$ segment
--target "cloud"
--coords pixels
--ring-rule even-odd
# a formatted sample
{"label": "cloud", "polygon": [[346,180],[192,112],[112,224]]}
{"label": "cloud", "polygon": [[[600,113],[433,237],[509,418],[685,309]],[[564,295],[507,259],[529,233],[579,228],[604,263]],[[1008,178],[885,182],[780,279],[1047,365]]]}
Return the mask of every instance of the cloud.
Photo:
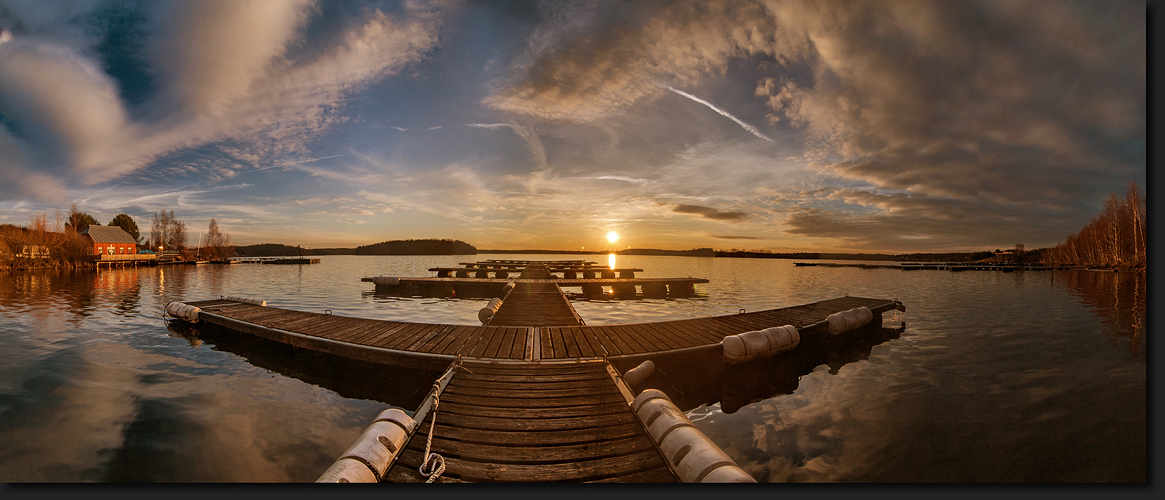
{"label": "cloud", "polygon": [[753,237],[749,236],[735,235],[709,235],[713,238],[719,239],[736,240],[759,240],[762,238]]}
{"label": "cloud", "polygon": [[[0,139],[22,153],[14,156],[41,167],[40,173],[51,174],[65,173],[62,165],[69,165],[73,173],[88,181],[100,178],[115,169],[108,164],[116,149],[124,145],[126,113],[118,97],[115,83],[92,62],[65,46],[16,39],[0,45],[0,114],[18,126],[19,137],[9,128]],[[16,168],[21,163],[9,163],[3,162],[5,170]]]}
{"label": "cloud", "polygon": [[512,130],[517,136],[523,140],[531,157],[534,161],[536,166],[543,167],[546,165],[546,153],[542,143],[532,126],[523,126],[515,124],[505,123],[494,123],[490,124],[482,123],[473,123],[464,125],[468,127],[495,130],[499,130],[505,128]]}
{"label": "cloud", "polygon": [[745,212],[733,211],[721,211],[714,208],[696,205],[678,204],[672,210],[671,212],[687,214],[696,214],[709,219],[721,221],[728,221],[732,222],[745,220],[751,216]]}
{"label": "cloud", "polygon": [[730,57],[770,51],[773,45],[788,43],[759,3],[734,1],[672,2],[662,6],[653,2],[614,5],[604,2],[558,3],[543,4],[544,21],[531,36],[527,51],[516,59],[518,73],[496,93],[482,101],[494,109],[550,120],[593,122],[626,109],[641,101],[658,97],[663,89],[658,82],[674,85],[694,85],[703,75],[723,72]]}
{"label": "cloud", "polygon": [[[733,110],[755,107],[777,131],[797,132],[801,144],[788,155],[835,186],[872,193],[889,193],[943,207],[940,218],[985,211],[1033,220],[1050,215],[1063,222],[1047,234],[1069,234],[1095,214],[1099,199],[1145,177],[1146,24],[1142,9],[1126,3],[1119,7],[1042,1],[1020,2],[909,3],[808,1],[639,3],[631,7],[595,3],[547,5],[524,54],[514,60],[515,73],[483,102],[494,109],[538,120],[580,123],[612,122],[633,114],[659,112],[659,89],[695,88],[723,76],[755,77],[754,101],[731,103]],[[871,212],[865,217],[928,225],[933,218],[900,204],[893,210]],[[756,70],[733,70],[736,62]]]}
{"label": "cloud", "polygon": [[[63,183],[89,184],[117,177],[210,143],[234,143],[251,161],[271,163],[310,157],[308,144],[345,119],[344,104],[349,95],[417,61],[434,45],[442,17],[437,7],[415,1],[394,14],[368,8],[363,16],[343,19],[335,34],[317,43],[307,38],[306,24],[318,11],[308,2],[177,1],[147,4],[149,42],[142,56],[159,89],[130,117],[113,80],[92,57],[97,41],[59,34],[69,30],[32,28],[65,23],[53,9],[16,9],[8,12],[25,31],[16,30],[13,38],[0,46],[0,171],[22,182],[2,185],[0,197],[19,192],[49,200]],[[76,14],[88,22],[100,21],[89,9]],[[290,50],[308,44],[312,50]]]}

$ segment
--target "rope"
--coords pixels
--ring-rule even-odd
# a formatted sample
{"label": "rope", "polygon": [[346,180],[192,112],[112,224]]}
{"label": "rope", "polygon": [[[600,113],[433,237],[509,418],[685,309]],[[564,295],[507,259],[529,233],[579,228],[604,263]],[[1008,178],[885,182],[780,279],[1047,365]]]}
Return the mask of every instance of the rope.
{"label": "rope", "polygon": [[[434,432],[436,415],[439,405],[439,397],[440,389],[438,385],[434,384],[436,390],[432,412],[431,425],[428,437],[426,443],[424,459],[418,470],[423,476],[427,478],[426,483],[433,483],[445,470],[445,465],[444,458],[440,455],[435,453],[431,453],[431,443]],[[428,467],[428,472],[425,471]]]}

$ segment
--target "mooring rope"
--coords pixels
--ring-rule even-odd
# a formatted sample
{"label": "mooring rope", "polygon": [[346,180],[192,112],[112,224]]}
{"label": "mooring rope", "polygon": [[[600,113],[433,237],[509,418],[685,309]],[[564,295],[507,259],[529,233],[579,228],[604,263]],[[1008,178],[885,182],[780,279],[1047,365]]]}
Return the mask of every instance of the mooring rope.
{"label": "mooring rope", "polygon": [[[434,402],[431,414],[431,427],[427,438],[424,458],[421,465],[418,470],[427,479],[426,483],[433,483],[445,470],[445,465],[444,458],[440,455],[435,453],[431,453],[431,444],[434,432],[436,415],[438,410],[439,404],[440,390],[439,383],[434,384],[435,393]],[[429,471],[425,472],[427,466]]]}

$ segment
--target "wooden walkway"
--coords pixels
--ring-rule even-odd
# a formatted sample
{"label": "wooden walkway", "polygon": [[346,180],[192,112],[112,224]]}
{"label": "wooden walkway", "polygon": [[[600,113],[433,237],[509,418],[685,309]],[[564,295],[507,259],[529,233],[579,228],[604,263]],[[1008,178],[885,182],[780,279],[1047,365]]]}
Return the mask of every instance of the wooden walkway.
{"label": "wooden walkway", "polygon": [[[583,322],[560,288],[549,280],[549,272],[545,266],[532,266],[525,269],[519,277],[525,281],[517,282],[514,288],[506,297],[500,308],[487,324],[493,326],[582,326]],[[532,282],[524,280],[546,280],[543,282]]]}
{"label": "wooden walkway", "polygon": [[457,357],[520,361],[635,356],[718,344],[725,336],[774,326],[791,325],[801,328],[803,336],[827,329],[822,323],[829,314],[863,306],[869,307],[875,314],[875,323],[883,312],[895,308],[896,303],[888,299],[842,297],[805,305],[739,314],[649,323],[594,326],[479,326],[420,323],[367,319],[260,306],[223,300],[185,302],[201,308],[200,321],[296,346],[372,362],[441,369]]}
{"label": "wooden walkway", "polygon": [[[783,325],[795,325],[802,337],[828,332],[827,315],[865,306],[875,314],[872,326],[881,326],[881,312],[903,307],[896,300],[842,297],[804,305],[720,316],[650,323],[587,326],[560,288],[565,280],[554,279],[550,272],[560,263],[525,263],[521,275],[513,280],[438,278],[458,283],[499,282],[497,290],[509,290],[496,313],[481,326],[419,323],[366,319],[277,308],[224,299],[185,303],[200,308],[196,320],[299,347],[359,360],[402,366],[447,370],[414,416],[419,423],[392,464],[371,472],[379,481],[422,482],[426,479],[419,471],[430,439],[433,453],[442,455],[446,468],[440,482],[674,482],[681,478],[698,483],[725,461],[710,463],[693,478],[681,463],[691,447],[681,447],[670,467],[661,451],[669,445],[654,442],[645,429],[651,429],[661,443],[669,430],[650,426],[655,417],[632,412],[633,395],[611,363],[630,364],[653,358],[659,361],[667,357],[712,354],[719,364],[721,343],[726,336]],[[616,292],[639,279],[611,279]],[[702,279],[666,278],[667,283],[681,284]],[[172,314],[188,315],[181,305]],[[514,288],[500,286],[514,281]]]}
{"label": "wooden walkway", "polygon": [[419,471],[433,419],[437,422],[430,450],[443,456],[447,469],[437,482],[536,482],[559,481],[582,482],[673,482],[677,480],[628,406],[630,394],[621,391],[611,373],[610,365],[600,359],[585,362],[512,365],[467,362],[457,370],[440,397],[436,412],[427,411],[420,426],[384,478],[392,482],[425,482]]}

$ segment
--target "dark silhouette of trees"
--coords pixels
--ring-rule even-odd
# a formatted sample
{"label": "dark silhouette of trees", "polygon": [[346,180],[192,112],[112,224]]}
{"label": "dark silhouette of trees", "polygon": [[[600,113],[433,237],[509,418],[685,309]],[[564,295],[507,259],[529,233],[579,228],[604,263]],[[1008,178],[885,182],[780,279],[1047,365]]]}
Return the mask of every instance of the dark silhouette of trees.
{"label": "dark silhouette of trees", "polygon": [[79,232],[90,225],[99,225],[99,223],[91,216],[85,212],[79,211],[77,206],[74,202],[71,206],[69,215],[65,223],[65,229],[74,233]]}
{"label": "dark silhouette of trees", "polygon": [[135,221],[129,216],[123,213],[120,213],[109,222],[108,226],[114,226],[122,228],[127,233],[137,242],[140,244],[142,240],[139,229]]}
{"label": "dark silhouette of trees", "polygon": [[1114,192],[1105,202],[1102,212],[1077,233],[1068,236],[1065,241],[1050,250],[1049,258],[1057,264],[1075,264],[1097,266],[1144,267],[1147,259],[1146,230],[1146,214],[1145,199],[1135,183],[1131,183],[1124,199],[1119,198]]}
{"label": "dark silhouette of trees", "polygon": [[187,233],[184,221],[182,221],[176,218],[173,211],[162,210],[160,213],[155,213],[151,221],[150,244],[152,248],[156,250],[159,246],[170,249],[180,251],[186,248]]}
{"label": "dark silhouette of trees", "polygon": [[475,255],[477,251],[476,247],[459,240],[445,239],[421,239],[417,240],[403,240],[387,241],[370,245],[356,247],[354,253],[358,255]]}
{"label": "dark silhouette of trees", "polygon": [[235,252],[229,235],[221,231],[215,219],[211,219],[209,225],[204,247],[201,249],[203,257],[209,260],[225,260]]}

